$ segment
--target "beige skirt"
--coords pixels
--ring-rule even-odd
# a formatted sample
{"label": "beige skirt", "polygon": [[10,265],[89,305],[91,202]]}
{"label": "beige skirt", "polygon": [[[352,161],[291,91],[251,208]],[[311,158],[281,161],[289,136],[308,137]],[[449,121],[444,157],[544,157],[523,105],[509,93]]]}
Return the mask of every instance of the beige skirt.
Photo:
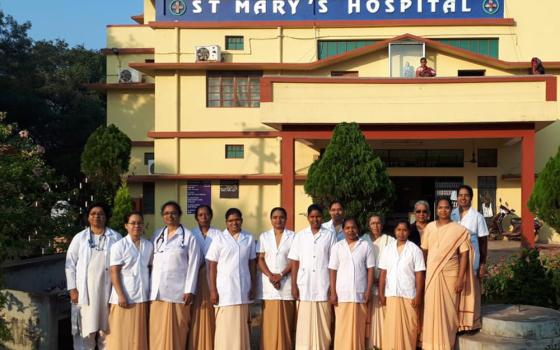
{"label": "beige skirt", "polygon": [[344,302],[335,307],[335,314],[336,322],[335,331],[334,350],[365,350],[366,323],[367,311],[367,305],[358,303]]}
{"label": "beige skirt", "polygon": [[368,349],[381,348],[382,340],[383,328],[386,311],[386,307],[381,305],[377,295],[371,295],[368,304],[368,313],[366,327],[366,343]]}
{"label": "beige skirt", "polygon": [[289,350],[293,349],[293,344],[295,325],[295,301],[279,300],[263,300],[261,344],[261,350]]}
{"label": "beige skirt", "polygon": [[412,305],[412,299],[408,299],[399,297],[388,297],[386,303],[385,333],[383,339],[383,349],[392,350],[416,350],[418,332],[418,315],[416,310]]}
{"label": "beige skirt", "polygon": [[148,319],[149,303],[130,304],[126,309],[114,304],[110,304],[109,317],[109,332],[107,336],[107,349],[114,350],[128,350],[132,349],[139,350],[148,350]]}
{"label": "beige skirt", "polygon": [[188,350],[213,350],[214,346],[215,322],[215,309],[210,301],[210,296],[207,278],[206,265],[204,264],[199,271],[197,286],[197,293],[195,297],[193,307],[191,307],[191,317],[192,323],[191,330],[188,341]]}
{"label": "beige skirt", "polygon": [[229,350],[233,349],[238,350],[250,350],[249,317],[249,304],[242,304],[240,305],[225,306],[215,308],[216,321],[215,340],[214,338],[215,350]]}
{"label": "beige skirt", "polygon": [[150,349],[172,350],[177,349],[185,349],[187,338],[189,332],[190,314],[190,305],[160,301],[152,301],[150,305],[149,338]]}
{"label": "beige skirt", "polygon": [[295,350],[318,350],[329,349],[332,339],[330,330],[332,315],[331,306],[326,302],[298,301],[297,307],[296,345]]}

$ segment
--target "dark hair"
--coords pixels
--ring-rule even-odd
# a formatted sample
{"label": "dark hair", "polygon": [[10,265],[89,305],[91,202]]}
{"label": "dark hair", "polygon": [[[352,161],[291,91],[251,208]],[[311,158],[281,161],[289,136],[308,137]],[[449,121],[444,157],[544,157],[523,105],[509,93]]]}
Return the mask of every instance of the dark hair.
{"label": "dark hair", "polygon": [[457,195],[461,189],[464,189],[468,191],[470,197],[472,198],[473,196],[473,190],[471,186],[463,184],[463,185],[460,186],[457,190]]}
{"label": "dark hair", "polygon": [[[540,74],[545,74],[545,69],[542,62],[539,58],[535,57],[534,56],[531,60],[531,65],[535,62],[536,66],[535,70]],[[532,68],[533,67],[531,67],[530,72],[533,73]]]}
{"label": "dark hair", "polygon": [[127,224],[131,216],[136,215],[140,216],[142,219],[143,221],[144,219],[144,218],[143,214],[139,211],[132,211],[125,215],[124,219],[124,223]]}
{"label": "dark hair", "polygon": [[242,218],[242,214],[240,210],[237,208],[229,208],[226,212],[225,216],[225,220],[227,220],[230,215],[237,215],[241,218]]}
{"label": "dark hair", "polygon": [[283,213],[285,218],[286,216],[287,218],[287,213],[285,209],[282,207],[275,207],[271,210],[270,214],[270,218],[272,218],[273,214],[275,211],[279,211]]}
{"label": "dark hair", "polygon": [[110,218],[112,213],[111,212],[109,206],[104,203],[100,202],[95,202],[88,206],[88,207],[86,211],[86,215],[89,216],[90,212],[95,208],[97,207],[102,209],[105,215],[107,222],[108,222]]}
{"label": "dark hair", "polygon": [[346,223],[350,221],[353,221],[356,226],[359,227],[358,223],[356,219],[357,218],[351,217],[345,217],[343,220],[342,227],[344,228]]}
{"label": "dark hair", "polygon": [[206,208],[208,211],[211,217],[213,217],[213,211],[211,207],[203,204],[196,207],[195,212],[195,217],[197,216],[200,209]]}
{"label": "dark hair", "polygon": [[427,63],[427,58],[425,57],[421,57],[420,61],[421,63],[424,59]]}
{"label": "dark hair", "polygon": [[308,217],[313,211],[318,211],[321,215],[321,217],[323,213],[323,209],[317,204],[312,204],[308,207],[307,212]]}
{"label": "dark hair", "polygon": [[453,209],[453,205],[450,198],[445,196],[441,196],[443,197],[438,197],[436,200],[436,207],[438,206],[440,201],[447,201],[451,209]]}
{"label": "dark hair", "polygon": [[334,200],[330,202],[328,207],[329,209],[335,204],[341,204],[339,205],[343,208],[341,209],[344,209],[344,206],[341,201],[338,200]]}
{"label": "dark hair", "polygon": [[408,220],[402,219],[398,219],[395,226],[395,230],[400,224],[406,225],[405,226],[409,232],[410,230],[410,224]]}
{"label": "dark hair", "polygon": [[173,201],[166,201],[161,207],[161,215],[163,215],[164,208],[167,206],[174,206],[177,211],[181,217],[182,213],[183,213],[181,207],[177,202]]}

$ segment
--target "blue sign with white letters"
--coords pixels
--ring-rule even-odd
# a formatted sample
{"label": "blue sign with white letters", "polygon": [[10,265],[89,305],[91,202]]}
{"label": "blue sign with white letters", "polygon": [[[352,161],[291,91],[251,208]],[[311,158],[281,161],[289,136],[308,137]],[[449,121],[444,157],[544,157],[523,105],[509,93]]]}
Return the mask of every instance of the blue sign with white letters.
{"label": "blue sign with white letters", "polygon": [[156,21],[207,22],[287,21],[312,21],[335,20],[340,21],[363,20],[441,19],[489,19],[504,18],[504,0],[157,0],[156,8],[157,12]]}

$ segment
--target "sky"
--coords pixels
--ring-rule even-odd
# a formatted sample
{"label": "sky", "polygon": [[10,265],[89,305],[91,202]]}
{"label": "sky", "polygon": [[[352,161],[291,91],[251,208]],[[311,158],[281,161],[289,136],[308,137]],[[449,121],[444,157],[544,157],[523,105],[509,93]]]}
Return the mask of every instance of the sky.
{"label": "sky", "polygon": [[88,49],[98,49],[106,47],[106,24],[135,24],[129,16],[141,14],[143,10],[143,0],[17,0],[0,0],[0,9],[7,15],[12,15],[20,25],[28,20],[32,23],[32,27],[28,34],[35,40],[46,40],[63,39],[72,46],[83,44]]}

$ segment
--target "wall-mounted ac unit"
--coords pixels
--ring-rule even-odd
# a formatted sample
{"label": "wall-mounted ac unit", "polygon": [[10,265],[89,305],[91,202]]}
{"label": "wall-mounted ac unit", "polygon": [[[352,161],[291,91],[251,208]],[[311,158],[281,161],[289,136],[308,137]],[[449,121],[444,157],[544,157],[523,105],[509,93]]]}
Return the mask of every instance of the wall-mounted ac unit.
{"label": "wall-mounted ac unit", "polygon": [[125,69],[120,69],[119,74],[119,83],[140,83],[142,80],[142,76],[140,72],[134,69],[130,68],[123,68]]}
{"label": "wall-mounted ac unit", "polygon": [[150,161],[149,159],[147,163],[148,169],[148,174],[150,175],[154,175],[155,173],[155,162],[152,158]]}
{"label": "wall-mounted ac unit", "polygon": [[209,45],[205,46],[195,46],[196,54],[196,62],[221,62],[221,51],[219,45]]}

